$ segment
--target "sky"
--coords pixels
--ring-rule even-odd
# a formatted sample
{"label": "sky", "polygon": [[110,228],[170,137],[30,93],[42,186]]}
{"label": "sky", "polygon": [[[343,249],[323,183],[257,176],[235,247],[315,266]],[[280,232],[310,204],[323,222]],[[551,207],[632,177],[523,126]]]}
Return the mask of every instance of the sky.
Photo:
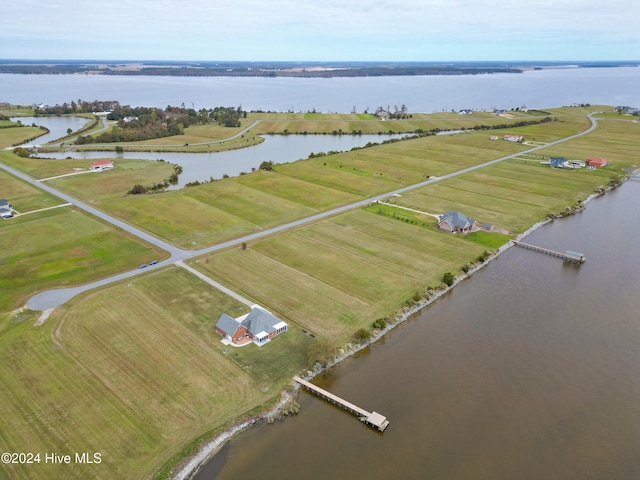
{"label": "sky", "polygon": [[116,2],[65,0],[17,0],[4,2],[0,19],[0,59],[54,59],[224,61],[384,61],[580,60],[640,60],[640,30],[637,25],[640,14],[640,0],[255,0],[120,0]]}

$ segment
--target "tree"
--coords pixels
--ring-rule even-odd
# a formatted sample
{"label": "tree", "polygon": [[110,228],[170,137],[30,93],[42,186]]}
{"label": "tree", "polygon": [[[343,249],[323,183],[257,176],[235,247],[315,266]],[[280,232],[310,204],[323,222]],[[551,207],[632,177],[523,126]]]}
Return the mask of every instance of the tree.
{"label": "tree", "polygon": [[74,131],[70,128],[68,128],[67,131],[67,135],[72,135],[70,134]]}
{"label": "tree", "polygon": [[137,195],[138,194],[143,194],[147,192],[147,188],[140,184],[135,184],[129,192],[131,194]]}

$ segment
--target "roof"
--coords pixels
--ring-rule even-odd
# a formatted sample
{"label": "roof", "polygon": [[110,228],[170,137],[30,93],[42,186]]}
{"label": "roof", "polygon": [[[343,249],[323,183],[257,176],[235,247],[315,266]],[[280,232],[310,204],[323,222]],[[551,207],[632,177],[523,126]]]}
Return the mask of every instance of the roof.
{"label": "roof", "polygon": [[591,165],[606,165],[610,163],[609,160],[603,158],[597,157],[591,157],[586,159],[586,162]]}
{"label": "roof", "polygon": [[223,313],[220,317],[216,325],[216,327],[223,331],[228,335],[232,336],[237,330],[240,326],[240,323],[236,320],[228,315]]}
{"label": "roof", "polygon": [[276,330],[276,325],[283,323],[280,319],[258,306],[254,306],[251,312],[242,320],[241,324],[246,327],[251,334],[255,336],[262,332],[270,333]]}
{"label": "roof", "polygon": [[8,200],[4,199],[0,199],[0,207],[8,207],[10,206],[10,202]]}
{"label": "roof", "polygon": [[92,163],[93,166],[106,165],[111,165],[114,163],[113,160],[103,159],[102,160],[98,160]]}
{"label": "roof", "polygon": [[461,213],[456,211],[449,211],[441,217],[441,222],[446,220],[452,227],[457,228],[464,228],[471,225],[476,224],[474,220],[467,217]]}

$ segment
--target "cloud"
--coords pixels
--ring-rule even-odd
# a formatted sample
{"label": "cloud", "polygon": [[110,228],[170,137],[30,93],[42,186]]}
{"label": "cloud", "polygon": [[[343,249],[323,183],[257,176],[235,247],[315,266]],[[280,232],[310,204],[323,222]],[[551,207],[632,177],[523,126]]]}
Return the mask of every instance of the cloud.
{"label": "cloud", "polygon": [[[136,58],[159,58],[168,52],[187,58],[208,52],[207,58],[229,59],[254,52],[286,55],[287,51],[332,57],[329,48],[338,49],[336,55],[348,50],[353,58],[370,56],[373,47],[386,52],[408,51],[417,52],[417,46],[449,44],[477,48],[478,42],[490,45],[527,44],[531,50],[547,42],[569,43],[583,41],[583,47],[610,42],[613,49],[622,47],[627,51],[640,51],[640,34],[629,19],[640,18],[640,2],[579,0],[425,0],[325,0],[321,2],[314,0],[240,0],[225,2],[206,0],[179,2],[164,0],[122,0],[116,3],[102,2],[79,4],[74,0],[39,1],[23,0],[5,5],[0,23],[0,57],[17,58],[35,49],[27,37],[41,42],[42,52],[59,47],[58,58],[71,57],[75,52],[93,50],[112,58],[127,58],[135,52]],[[619,58],[613,51],[612,58]],[[572,48],[580,48],[577,42]]]}

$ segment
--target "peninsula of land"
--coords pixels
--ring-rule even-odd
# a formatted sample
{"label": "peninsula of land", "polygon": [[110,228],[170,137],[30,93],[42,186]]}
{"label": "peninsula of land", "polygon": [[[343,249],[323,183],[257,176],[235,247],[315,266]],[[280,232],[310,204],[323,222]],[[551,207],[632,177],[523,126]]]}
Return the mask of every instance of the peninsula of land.
{"label": "peninsula of land", "polygon": [[100,75],[194,76],[267,77],[303,77],[320,78],[343,77],[431,75],[469,75],[493,73],[521,73],[527,70],[549,68],[599,68],[629,66],[638,66],[638,62],[623,61],[561,62],[495,62],[491,61],[479,62],[282,62],[269,62],[211,61],[193,62],[106,60],[40,60],[0,59],[0,73],[29,74],[77,74]]}

